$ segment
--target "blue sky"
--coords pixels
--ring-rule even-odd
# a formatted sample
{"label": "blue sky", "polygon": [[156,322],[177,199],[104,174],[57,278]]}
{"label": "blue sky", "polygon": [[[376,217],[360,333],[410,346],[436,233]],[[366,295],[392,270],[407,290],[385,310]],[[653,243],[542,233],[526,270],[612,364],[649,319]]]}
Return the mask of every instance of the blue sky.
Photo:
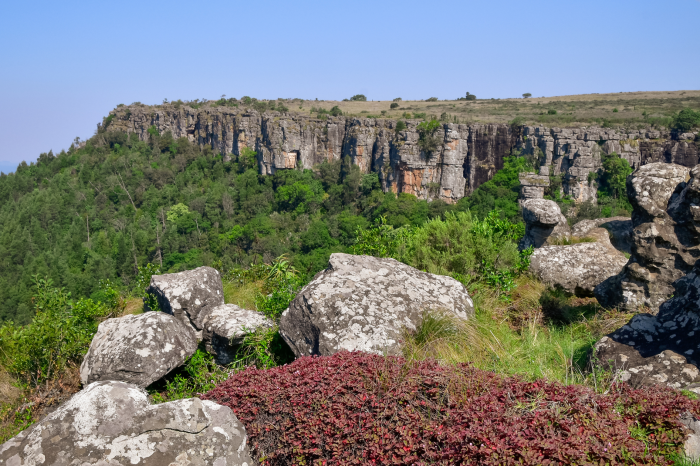
{"label": "blue sky", "polygon": [[100,120],[119,103],[159,103],[163,100],[251,96],[259,98],[297,97],[313,99],[342,99],[361,92],[371,99],[457,98],[469,91],[481,97],[510,98],[529,92],[536,96],[628,91],[698,89],[700,85],[698,17],[700,19],[700,0],[552,1],[527,2],[510,0],[470,1],[265,1],[127,2],[5,2],[0,20],[0,168],[5,173],[22,160],[34,161],[42,151],[67,149],[74,137],[89,138]]}

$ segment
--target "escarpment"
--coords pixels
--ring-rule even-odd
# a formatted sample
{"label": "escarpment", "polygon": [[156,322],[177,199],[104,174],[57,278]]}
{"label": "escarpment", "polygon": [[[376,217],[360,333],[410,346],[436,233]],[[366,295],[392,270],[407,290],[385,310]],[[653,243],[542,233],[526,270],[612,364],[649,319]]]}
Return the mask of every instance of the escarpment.
{"label": "escarpment", "polygon": [[102,130],[137,134],[140,140],[148,141],[153,127],[160,134],[170,132],[174,138],[186,137],[202,147],[208,146],[227,160],[238,155],[246,147],[256,151],[260,174],[272,174],[279,170],[301,167],[308,169],[319,163],[348,157],[365,173],[377,173],[384,192],[409,193],[428,200],[440,199],[451,204],[469,194],[503,167],[503,159],[517,149],[521,155],[532,157],[542,175],[560,176],[562,192],[579,202],[596,200],[597,185],[593,174],[602,167],[601,154],[617,153],[635,168],[653,162],[666,162],[692,167],[698,163],[698,145],[695,133],[679,134],[659,131],[633,130],[628,131],[598,128],[571,128],[519,127],[502,124],[441,124],[435,135],[439,142],[437,149],[428,154],[419,147],[418,120],[406,120],[406,129],[398,130],[396,120],[339,116],[320,119],[300,114],[272,112],[261,113],[247,108],[221,107],[194,108],[169,104],[153,106],[133,105],[119,107],[111,112]]}

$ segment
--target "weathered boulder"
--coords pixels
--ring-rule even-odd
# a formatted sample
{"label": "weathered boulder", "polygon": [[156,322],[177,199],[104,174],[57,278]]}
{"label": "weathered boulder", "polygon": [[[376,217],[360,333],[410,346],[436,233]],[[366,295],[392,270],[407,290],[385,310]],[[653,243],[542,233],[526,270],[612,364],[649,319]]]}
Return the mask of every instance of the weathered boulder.
{"label": "weathered boulder", "polygon": [[186,399],[150,406],[146,392],[133,385],[121,382],[96,382],[89,385],[44,419],[0,446],[0,463],[9,466],[61,465],[141,465],[145,466],[178,465],[245,466],[253,464],[248,452],[246,428],[239,422],[230,408],[196,398]]}
{"label": "weathered boulder", "polygon": [[619,378],[636,387],[655,384],[664,384],[673,388],[689,388],[700,391],[690,385],[700,383],[700,261],[689,274],[674,283],[675,296],[661,306],[658,315],[640,314],[632,318],[629,323],[596,343],[591,360],[593,364],[609,367],[618,373]]}
{"label": "weathered boulder", "polygon": [[127,382],[142,387],[146,387],[179,366],[196,351],[197,343],[194,333],[189,326],[185,326],[173,316],[160,312],[149,312],[139,315],[129,315],[119,318],[108,319],[100,324],[81,365],[80,373],[82,383],[86,385],[98,381],[110,380]]}
{"label": "weathered boulder", "polygon": [[632,244],[630,261],[622,272],[600,284],[595,291],[595,296],[602,305],[610,307],[619,306],[629,310],[646,307],[653,313],[657,313],[659,306],[673,294],[673,282],[689,272],[700,255],[699,238],[692,212],[697,209],[692,205],[700,196],[700,183],[696,179],[700,173],[700,168],[693,169],[690,181],[686,183],[689,172],[687,168],[678,165],[662,163],[653,163],[641,167],[627,178],[627,194],[633,206],[632,222],[633,228],[631,238]]}
{"label": "weathered boulder", "polygon": [[601,228],[596,228],[587,232],[596,242],[586,242],[568,245],[552,246],[545,246],[534,250],[531,258],[530,271],[543,282],[551,286],[560,288],[576,296],[585,297],[593,296],[594,290],[597,285],[612,276],[619,274],[626,264],[628,260],[623,254],[612,247],[609,240],[607,231]]}
{"label": "weathered boulder", "polygon": [[196,334],[198,339],[202,339],[203,320],[209,310],[224,304],[223,284],[219,272],[211,267],[200,267],[195,269],[178,273],[159,275],[153,275],[147,292],[156,296],[159,306],[163,312],[173,315],[187,325],[192,327]]}
{"label": "weathered boulder", "polygon": [[392,354],[397,352],[402,329],[416,329],[422,319],[425,310],[448,312],[466,320],[474,312],[473,303],[465,287],[458,281],[450,277],[425,273],[392,259],[336,253],[331,255],[329,267],[316,275],[312,281],[299,292],[281,318],[279,332],[297,356],[310,355],[330,355],[342,350]]}
{"label": "weathered boulder", "polygon": [[545,188],[549,187],[550,183],[550,178],[546,175],[538,175],[534,173],[519,173],[520,189],[520,193],[521,203],[529,199],[543,199]]}
{"label": "weathered boulder", "polygon": [[604,228],[610,233],[609,238],[610,242],[615,249],[627,253],[631,253],[632,241],[632,225],[631,218],[625,217],[612,217],[608,218],[602,218],[591,220],[582,220],[571,227],[571,232],[572,236],[580,238],[586,237],[591,230],[600,227]]}
{"label": "weathered boulder", "polygon": [[259,312],[243,309],[233,304],[225,304],[214,308],[208,312],[203,321],[203,338],[207,351],[214,355],[216,363],[224,365],[232,362],[235,354],[235,345],[241,344],[245,335],[260,328],[270,328],[274,325],[272,321]]}
{"label": "weathered boulder", "polygon": [[700,460],[700,420],[690,413],[685,413],[685,415],[681,417],[681,422],[688,430],[688,437],[685,442],[684,449],[686,457],[694,461]]}
{"label": "weathered boulder", "polygon": [[558,205],[553,201],[542,199],[529,199],[522,202],[522,210],[523,216],[526,226],[526,232],[520,244],[521,249],[525,249],[531,246],[538,248],[542,246],[550,244],[556,240],[570,237],[570,229],[568,225],[566,217],[562,214]]}

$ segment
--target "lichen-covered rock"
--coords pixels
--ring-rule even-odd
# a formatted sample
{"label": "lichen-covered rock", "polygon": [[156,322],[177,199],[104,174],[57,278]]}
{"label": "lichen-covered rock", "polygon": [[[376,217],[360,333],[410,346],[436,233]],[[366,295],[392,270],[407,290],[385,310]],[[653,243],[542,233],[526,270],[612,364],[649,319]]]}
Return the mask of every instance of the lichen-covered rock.
{"label": "lichen-covered rock", "polygon": [[684,450],[686,457],[694,461],[700,460],[700,420],[696,418],[690,413],[685,413],[685,415],[681,417],[681,422],[688,430],[688,437],[684,444]]}
{"label": "lichen-covered rock", "polygon": [[632,225],[631,218],[627,217],[612,217],[608,218],[602,218],[591,220],[582,220],[571,227],[571,232],[572,236],[580,238],[585,238],[591,230],[601,227],[606,229],[610,233],[609,238],[610,242],[615,249],[627,253],[631,253],[632,239]]}
{"label": "lichen-covered rock", "polygon": [[84,385],[94,382],[107,380],[122,381],[145,387],[156,381],[181,364],[196,351],[197,343],[194,332],[171,315],[159,312],[148,312],[140,315],[129,315],[119,318],[112,318],[100,323],[97,331],[83,360],[80,371],[81,381]]}
{"label": "lichen-covered rock", "polygon": [[203,321],[203,338],[208,352],[214,355],[216,362],[223,365],[233,362],[235,346],[241,344],[245,335],[261,328],[270,328],[275,324],[262,314],[256,311],[243,309],[233,304],[224,304],[209,311]]}
{"label": "lichen-covered rock", "polygon": [[422,319],[424,312],[429,310],[447,312],[466,319],[474,313],[473,303],[465,287],[454,278],[422,272],[395,260],[336,253],[331,255],[329,267],[315,276],[312,282],[302,289],[282,315],[280,323],[280,333],[297,356],[312,355],[330,355],[343,350],[394,354],[397,350],[403,328],[416,329]]}
{"label": "lichen-covered rock", "polygon": [[610,367],[618,373],[620,379],[636,387],[655,384],[664,384],[674,388],[685,388],[700,382],[700,269],[700,263],[696,263],[691,273],[674,283],[675,297],[664,303],[660,308],[658,315],[640,314],[632,318],[629,323],[596,343],[592,357],[592,363]]}
{"label": "lichen-covered rock", "polygon": [[142,466],[183,465],[218,466],[247,466],[253,464],[248,452],[245,427],[239,422],[230,408],[196,398],[186,399],[150,406],[146,392],[133,385],[121,382],[95,382],[76,394],[67,402],[41,421],[0,446],[0,464],[12,466],[65,465],[138,465]]}
{"label": "lichen-covered rock", "polygon": [[628,259],[621,253],[613,248],[609,241],[607,231],[600,228],[595,228],[586,232],[596,242],[586,242],[568,245],[546,246],[534,250],[531,258],[530,271],[543,282],[551,286],[560,288],[576,296],[585,297],[593,296],[594,290],[597,285],[612,276],[618,275],[627,263]]}
{"label": "lichen-covered rock", "polygon": [[207,266],[183,272],[159,275],[153,275],[147,292],[156,296],[159,306],[163,312],[173,315],[185,324],[192,327],[196,334],[198,339],[202,339],[203,320],[209,310],[224,304],[223,286],[219,271]]}
{"label": "lichen-covered rock", "polygon": [[545,188],[549,187],[550,183],[550,178],[546,175],[539,175],[532,173],[519,173],[520,189],[520,198],[524,201],[530,199],[543,199]]}
{"label": "lichen-covered rock", "polygon": [[608,307],[619,306],[629,310],[646,307],[653,313],[657,313],[659,306],[673,294],[673,282],[689,272],[700,255],[700,240],[693,216],[694,200],[700,198],[700,183],[696,179],[700,174],[700,170],[694,169],[691,174],[692,178],[686,183],[690,169],[678,165],[662,163],[654,163],[640,167],[627,178],[627,193],[634,210],[632,216],[632,256],[628,264],[620,274],[601,283],[594,293],[601,304]]}
{"label": "lichen-covered rock", "polygon": [[570,229],[566,217],[562,214],[558,205],[553,201],[542,199],[529,199],[522,202],[522,210],[523,216],[526,226],[526,232],[520,244],[521,249],[526,249],[531,246],[538,248],[545,245],[550,244],[555,240],[570,237]]}

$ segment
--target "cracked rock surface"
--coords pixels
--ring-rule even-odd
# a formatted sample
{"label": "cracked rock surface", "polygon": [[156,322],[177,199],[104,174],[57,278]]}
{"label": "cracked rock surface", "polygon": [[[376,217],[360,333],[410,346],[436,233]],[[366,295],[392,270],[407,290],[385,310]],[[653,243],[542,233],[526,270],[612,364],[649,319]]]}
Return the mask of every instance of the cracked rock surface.
{"label": "cracked rock surface", "polygon": [[195,331],[198,341],[202,339],[203,320],[209,310],[224,304],[223,284],[219,272],[213,268],[204,266],[191,270],[177,273],[158,275],[153,275],[147,292],[155,295],[162,311],[175,317]]}
{"label": "cracked rock surface", "polygon": [[605,229],[609,232],[609,241],[614,248],[625,253],[631,253],[632,241],[632,222],[630,217],[611,217],[609,218],[601,218],[593,220],[582,220],[571,227],[571,232],[573,236],[581,238],[588,236],[591,230],[601,227]]}
{"label": "cracked rock surface", "polygon": [[648,385],[661,384],[678,389],[686,388],[700,394],[700,343],[700,263],[696,263],[691,273],[674,283],[675,297],[664,303],[660,308],[658,315],[640,314],[632,318],[630,322],[615,332],[603,338],[595,345],[592,362],[608,367],[617,372],[619,378],[635,387]]}
{"label": "cracked rock surface", "polygon": [[630,311],[646,306],[652,313],[658,312],[659,306],[673,294],[673,283],[691,270],[695,262],[700,256],[700,209],[700,166],[690,169],[678,165],[659,162],[640,167],[627,178],[627,193],[633,208],[632,218],[631,257],[626,267],[618,276],[612,277],[599,285],[595,291],[596,298],[604,307],[620,306]]}
{"label": "cracked rock surface", "polygon": [[215,356],[216,363],[223,365],[228,364],[233,361],[235,354],[235,345],[240,345],[243,341],[245,335],[260,328],[270,328],[275,324],[260,312],[245,309],[233,304],[225,304],[215,308],[208,312],[203,321],[203,336],[207,351]]}
{"label": "cracked rock surface", "polygon": [[66,403],[42,420],[0,446],[0,464],[8,466],[68,465],[125,466],[129,465],[156,466],[248,466],[253,464],[248,452],[246,431],[230,408],[196,398],[184,399],[157,405],[150,405],[145,391],[131,384],[113,381],[92,383],[76,394]]}
{"label": "cracked rock surface", "polygon": [[161,312],[148,312],[140,315],[129,315],[119,318],[108,319],[100,324],[81,365],[80,372],[83,385],[102,380],[122,381],[145,387],[159,379],[181,364],[196,351],[197,342],[193,331],[172,316]]}
{"label": "cracked rock surface", "polygon": [[280,333],[297,357],[308,355],[330,355],[343,350],[368,352],[378,354],[397,352],[402,329],[414,330],[420,324],[424,311],[431,310],[451,313],[465,320],[474,314],[473,303],[465,287],[458,281],[450,277],[426,273],[392,259],[335,253],[330,256],[329,267],[316,275],[310,283],[303,288],[282,315],[280,323]]}

